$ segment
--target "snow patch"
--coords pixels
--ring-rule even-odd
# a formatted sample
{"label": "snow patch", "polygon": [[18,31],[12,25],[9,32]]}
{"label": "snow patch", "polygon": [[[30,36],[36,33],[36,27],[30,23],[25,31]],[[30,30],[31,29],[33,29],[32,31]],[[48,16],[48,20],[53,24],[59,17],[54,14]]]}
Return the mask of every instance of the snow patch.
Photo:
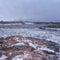
{"label": "snow patch", "polygon": [[42,48],[38,48],[38,50],[47,51],[48,52],[55,53],[55,51],[50,49],[46,47],[40,47]]}
{"label": "snow patch", "polygon": [[10,46],[10,47],[14,46],[18,46],[25,45],[25,44],[21,42],[22,43],[17,43]]}
{"label": "snow patch", "polygon": [[30,42],[29,45],[30,46],[34,48],[35,48],[39,45],[35,44],[34,44]]}
{"label": "snow patch", "polygon": [[15,56],[12,60],[22,60],[24,59],[20,57],[23,57],[20,55]]}
{"label": "snow patch", "polygon": [[29,55],[30,54],[24,53],[24,57],[22,58],[27,58]]}
{"label": "snow patch", "polygon": [[7,57],[8,56],[2,55],[0,58],[0,60],[5,60]]}
{"label": "snow patch", "polygon": [[30,55],[25,53],[23,54],[25,55],[19,55],[15,56],[12,60],[23,60],[23,59],[28,57]]}
{"label": "snow patch", "polygon": [[28,25],[29,24],[35,24],[31,22],[32,23],[29,22],[24,23]]}
{"label": "snow patch", "polygon": [[12,55],[12,52],[10,52],[9,55]]}

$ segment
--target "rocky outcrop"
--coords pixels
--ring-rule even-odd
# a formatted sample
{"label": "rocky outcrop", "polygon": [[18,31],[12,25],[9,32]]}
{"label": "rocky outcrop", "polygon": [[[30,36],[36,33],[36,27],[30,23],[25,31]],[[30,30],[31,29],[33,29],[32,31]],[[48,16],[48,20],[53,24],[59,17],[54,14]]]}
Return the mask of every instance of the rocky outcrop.
{"label": "rocky outcrop", "polygon": [[[56,54],[57,50],[56,52],[55,48],[56,50],[55,46],[56,48],[55,44],[53,48],[50,48],[53,46],[49,46],[53,44],[49,44],[52,42],[48,43],[47,41],[33,38],[27,38],[20,36],[12,36],[5,38],[6,39],[2,38],[4,39],[0,38],[0,60],[54,60],[58,60],[58,56]],[[57,49],[58,50],[59,50],[59,46]],[[4,56],[4,59],[3,58]]]}

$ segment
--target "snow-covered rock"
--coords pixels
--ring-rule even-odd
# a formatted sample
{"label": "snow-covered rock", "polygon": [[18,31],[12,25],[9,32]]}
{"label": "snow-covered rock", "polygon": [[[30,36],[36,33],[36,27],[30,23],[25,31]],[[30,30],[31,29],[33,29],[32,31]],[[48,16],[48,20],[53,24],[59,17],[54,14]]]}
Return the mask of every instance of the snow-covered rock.
{"label": "snow-covered rock", "polygon": [[[9,60],[10,59],[10,60],[47,60],[48,59],[49,60],[49,57],[50,57],[50,59],[54,60],[54,57],[55,57],[55,60],[57,60],[57,55],[55,54],[56,52],[53,49],[47,48],[47,45],[48,44],[47,41],[44,40],[44,41],[39,39],[31,38],[31,39],[25,37],[21,37],[21,36],[12,36],[8,38],[8,40],[6,40],[6,42],[4,41],[4,43],[1,44],[4,45],[5,42],[5,45],[7,45],[7,47],[4,47],[2,46],[2,48],[0,49],[0,55],[1,57],[0,57],[0,60],[5,60],[5,59],[8,59]],[[20,42],[18,43],[18,42],[16,42],[18,37],[19,38]],[[11,43],[11,45],[9,45],[7,43]],[[21,40],[21,38],[24,38]],[[5,40],[5,38],[3,40]],[[51,57],[53,55],[53,57]],[[55,48],[55,47],[52,47]],[[16,39],[15,38],[16,38]],[[13,39],[14,39],[14,40]],[[12,40],[13,40],[13,41]],[[3,51],[4,51],[4,52]]]}

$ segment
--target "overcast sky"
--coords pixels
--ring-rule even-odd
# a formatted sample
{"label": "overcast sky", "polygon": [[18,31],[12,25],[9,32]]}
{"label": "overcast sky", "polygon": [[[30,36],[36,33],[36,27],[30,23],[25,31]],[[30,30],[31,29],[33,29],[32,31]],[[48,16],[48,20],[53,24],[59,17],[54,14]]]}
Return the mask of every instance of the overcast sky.
{"label": "overcast sky", "polygon": [[0,20],[20,20],[18,19],[22,20],[23,19],[28,20],[32,19],[34,21],[38,20],[39,21],[59,21],[60,23],[60,0],[0,0]]}

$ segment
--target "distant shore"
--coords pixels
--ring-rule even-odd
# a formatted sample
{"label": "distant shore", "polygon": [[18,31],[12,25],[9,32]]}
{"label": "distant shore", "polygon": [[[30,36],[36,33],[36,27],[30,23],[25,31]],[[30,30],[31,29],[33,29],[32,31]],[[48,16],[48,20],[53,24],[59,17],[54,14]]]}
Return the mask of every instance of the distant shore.
{"label": "distant shore", "polygon": [[[38,27],[38,28],[46,28],[47,27],[47,28],[60,28],[60,22],[31,22],[31,21],[0,21],[0,28],[4,27],[5,28],[6,26],[10,27],[12,25],[18,27],[18,26],[22,26],[23,28],[25,28],[25,26],[23,27],[23,25],[26,25],[27,26],[28,25],[30,27],[30,26],[34,26],[33,28],[36,26],[36,27]],[[34,25],[36,25],[34,26]],[[5,25],[5,26],[4,25]],[[11,28],[12,28],[12,27]]]}

